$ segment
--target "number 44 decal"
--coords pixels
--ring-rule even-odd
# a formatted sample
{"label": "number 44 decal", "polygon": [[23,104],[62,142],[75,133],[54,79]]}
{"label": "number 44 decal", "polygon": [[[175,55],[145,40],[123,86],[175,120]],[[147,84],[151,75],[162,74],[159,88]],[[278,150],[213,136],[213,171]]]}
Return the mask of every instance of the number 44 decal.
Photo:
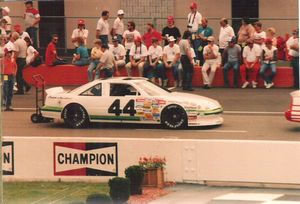
{"label": "number 44 decal", "polygon": [[136,111],[134,107],[134,101],[132,98],[124,107],[122,111],[120,108],[120,99],[116,99],[111,105],[108,109],[108,113],[113,113],[117,116],[120,116],[121,113],[126,114],[130,114],[130,116],[134,116],[136,113]]}

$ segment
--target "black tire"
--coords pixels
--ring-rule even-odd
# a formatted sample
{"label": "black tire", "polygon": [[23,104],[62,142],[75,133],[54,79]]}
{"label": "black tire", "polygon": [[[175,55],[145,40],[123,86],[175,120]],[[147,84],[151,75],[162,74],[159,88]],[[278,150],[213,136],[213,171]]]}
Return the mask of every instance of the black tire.
{"label": "black tire", "polygon": [[170,105],[163,109],[161,116],[161,122],[166,128],[173,129],[182,129],[186,127],[187,127],[187,116],[185,110],[181,107],[177,105]]}
{"label": "black tire", "polygon": [[66,125],[71,128],[81,128],[85,127],[88,123],[89,122],[89,118],[87,113],[86,111],[81,105],[77,104],[71,104],[64,108],[64,109],[62,113],[62,117]]}
{"label": "black tire", "polygon": [[35,113],[31,115],[31,121],[34,123],[39,123],[40,121],[40,116],[37,114]]}

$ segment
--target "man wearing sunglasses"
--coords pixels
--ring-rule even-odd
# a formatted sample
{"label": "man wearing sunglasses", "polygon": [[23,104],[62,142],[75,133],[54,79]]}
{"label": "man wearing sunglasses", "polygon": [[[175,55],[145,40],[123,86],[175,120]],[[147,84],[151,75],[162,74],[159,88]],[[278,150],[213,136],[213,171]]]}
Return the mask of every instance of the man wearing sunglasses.
{"label": "man wearing sunglasses", "polygon": [[53,34],[52,36],[52,40],[51,41],[48,45],[46,50],[45,63],[50,66],[60,65],[65,64],[67,64],[66,60],[63,59],[59,57],[57,53],[56,46],[58,42],[58,36],[57,34]]}

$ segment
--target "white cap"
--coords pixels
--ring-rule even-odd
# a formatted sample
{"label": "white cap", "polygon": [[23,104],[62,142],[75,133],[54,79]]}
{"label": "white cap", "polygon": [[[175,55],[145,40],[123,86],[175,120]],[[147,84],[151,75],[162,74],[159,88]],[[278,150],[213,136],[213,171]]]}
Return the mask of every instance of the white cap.
{"label": "white cap", "polygon": [[168,41],[173,42],[171,41],[176,41],[176,39],[172,36],[171,35],[168,39]]}
{"label": "white cap", "polygon": [[6,11],[8,14],[10,11],[9,7],[6,6],[1,8]]}
{"label": "white cap", "polygon": [[122,10],[118,10],[117,14],[119,15],[123,15],[124,13],[124,11]]}

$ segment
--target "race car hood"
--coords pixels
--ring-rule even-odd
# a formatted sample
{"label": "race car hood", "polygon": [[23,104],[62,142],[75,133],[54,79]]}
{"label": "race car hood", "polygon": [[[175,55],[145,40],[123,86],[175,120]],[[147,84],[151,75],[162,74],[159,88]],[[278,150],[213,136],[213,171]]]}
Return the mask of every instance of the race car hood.
{"label": "race car hood", "polygon": [[184,93],[178,92],[173,92],[168,96],[169,102],[172,102],[174,99],[174,102],[179,102],[188,106],[195,106],[199,107],[199,106],[204,109],[214,109],[221,108],[221,106],[219,102],[213,99],[206,97],[193,94]]}

